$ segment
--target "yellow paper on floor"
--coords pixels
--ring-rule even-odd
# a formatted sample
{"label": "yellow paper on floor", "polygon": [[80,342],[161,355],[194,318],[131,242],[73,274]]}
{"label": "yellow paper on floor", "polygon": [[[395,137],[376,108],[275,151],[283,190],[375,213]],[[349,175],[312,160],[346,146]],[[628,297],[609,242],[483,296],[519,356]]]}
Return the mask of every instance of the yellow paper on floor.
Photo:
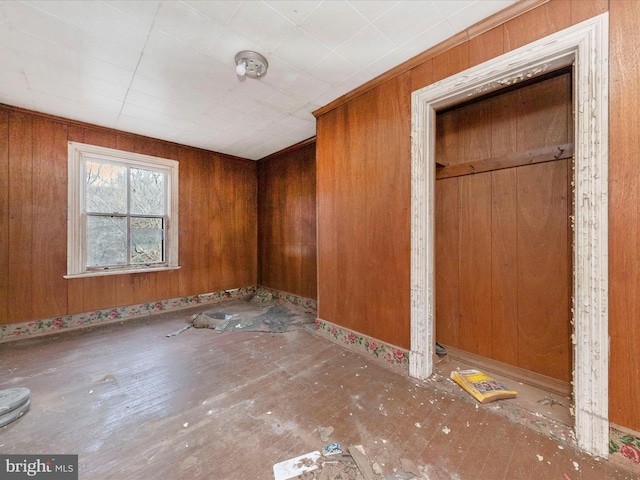
{"label": "yellow paper on floor", "polygon": [[509,389],[505,386],[499,383],[494,379],[477,370],[463,370],[459,371],[452,371],[450,377],[478,401],[483,404],[500,399],[514,398],[517,394],[517,392]]}

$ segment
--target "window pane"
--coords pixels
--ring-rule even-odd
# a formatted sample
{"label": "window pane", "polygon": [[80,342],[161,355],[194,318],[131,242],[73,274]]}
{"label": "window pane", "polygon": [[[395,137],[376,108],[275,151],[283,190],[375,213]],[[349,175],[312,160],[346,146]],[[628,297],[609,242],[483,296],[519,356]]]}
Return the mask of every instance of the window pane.
{"label": "window pane", "polygon": [[126,232],[127,226],[126,217],[94,216],[87,216],[87,267],[122,265],[126,263],[126,258],[127,252],[126,248],[127,236]]}
{"label": "window pane", "polygon": [[126,183],[126,167],[95,161],[86,161],[86,211],[100,213],[127,213]]}
{"label": "window pane", "polygon": [[163,218],[146,218],[132,217],[130,222],[131,226],[131,264],[157,263],[164,261],[163,242],[164,235],[163,222]]}
{"label": "window pane", "polygon": [[158,171],[135,168],[130,168],[131,180],[131,213],[139,215],[164,215],[164,172]]}

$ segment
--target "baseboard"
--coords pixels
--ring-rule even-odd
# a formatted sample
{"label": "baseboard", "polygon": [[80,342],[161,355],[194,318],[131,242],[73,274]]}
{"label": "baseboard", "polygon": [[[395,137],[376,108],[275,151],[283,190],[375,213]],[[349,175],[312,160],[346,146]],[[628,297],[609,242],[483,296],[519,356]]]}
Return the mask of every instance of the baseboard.
{"label": "baseboard", "polygon": [[407,350],[388,344],[355,331],[340,326],[319,318],[315,321],[316,327],[316,333],[333,342],[358,353],[366,355],[373,360],[381,363],[386,366],[390,366],[402,370],[404,374],[408,374],[409,360],[409,355]]}
{"label": "baseboard", "polygon": [[559,380],[498,361],[467,352],[445,345],[448,354],[451,358],[455,358],[467,364],[495,373],[544,390],[565,397],[571,397],[572,393],[571,384],[563,381]]}
{"label": "baseboard", "polygon": [[302,308],[316,312],[317,312],[317,300],[282,291],[268,287],[263,286],[259,286],[260,289],[266,290],[272,294],[274,298],[278,300],[296,307]]}
{"label": "baseboard", "polygon": [[0,325],[0,343],[27,337],[56,333],[65,330],[75,329],[118,321],[126,320],[147,315],[177,310],[212,303],[216,303],[223,300],[248,297],[256,293],[256,286],[233,289],[175,298],[127,306],[118,307],[25,322],[12,324]]}
{"label": "baseboard", "polygon": [[172,311],[232,299],[249,297],[255,294],[258,288],[265,289],[272,293],[273,298],[296,307],[317,312],[317,301],[297,295],[261,286],[245,287],[157,301],[80,313],[42,319],[19,323],[0,325],[0,343],[22,338],[48,334],[118,321],[122,321],[146,315]]}

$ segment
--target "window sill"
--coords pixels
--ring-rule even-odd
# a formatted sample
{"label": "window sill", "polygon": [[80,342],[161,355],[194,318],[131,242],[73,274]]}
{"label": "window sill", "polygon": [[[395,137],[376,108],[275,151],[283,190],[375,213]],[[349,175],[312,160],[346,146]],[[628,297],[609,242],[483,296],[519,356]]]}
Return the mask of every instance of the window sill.
{"label": "window sill", "polygon": [[144,273],[148,273],[157,272],[177,270],[180,269],[180,266],[164,266],[162,267],[150,267],[146,268],[124,269],[118,269],[86,272],[75,274],[68,274],[63,276],[63,278],[68,279],[83,278],[101,276]]}

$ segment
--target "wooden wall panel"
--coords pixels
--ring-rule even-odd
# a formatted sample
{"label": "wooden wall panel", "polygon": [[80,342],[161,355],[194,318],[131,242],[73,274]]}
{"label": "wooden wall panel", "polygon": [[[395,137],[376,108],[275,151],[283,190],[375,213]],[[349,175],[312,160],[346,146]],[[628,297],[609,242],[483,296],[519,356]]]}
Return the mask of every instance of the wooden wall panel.
{"label": "wooden wall panel", "polygon": [[436,117],[436,154],[437,162],[446,166],[458,164],[460,156],[460,147],[458,127],[459,110],[450,110],[450,111],[439,113]]}
{"label": "wooden wall panel", "polygon": [[492,157],[491,133],[492,127],[491,115],[492,111],[490,102],[477,102],[460,109],[457,112],[459,118],[464,122],[465,129],[458,129],[458,140],[459,146],[458,155],[456,163],[465,163]]}
{"label": "wooden wall panel", "polygon": [[519,128],[518,119],[518,110],[517,105],[518,95],[517,91],[505,93],[491,99],[491,157],[497,157],[518,152],[517,137]]}
{"label": "wooden wall panel", "polygon": [[134,303],[142,303],[151,302],[159,299],[160,298],[157,293],[157,284],[156,286],[157,275],[152,273],[143,273],[139,274],[133,274],[128,276],[131,278],[132,289],[134,293]]}
{"label": "wooden wall panel", "polygon": [[336,175],[337,165],[341,164],[343,159],[347,155],[346,140],[349,134],[346,129],[346,108],[336,109],[317,119],[316,170],[317,221],[318,317],[329,320],[339,318],[338,309],[338,297],[342,294],[338,288],[338,268],[339,258],[337,244],[338,202],[336,191]]}
{"label": "wooden wall panel", "polygon": [[565,74],[516,90],[517,102],[517,151],[525,151],[542,147],[562,144],[572,141],[573,135],[571,128],[573,124],[570,120],[571,104],[571,88],[572,82],[570,74]]}
{"label": "wooden wall panel", "polygon": [[316,145],[314,141],[312,150],[309,154],[311,167],[302,169],[300,176],[300,183],[309,187],[305,189],[304,199],[301,203],[300,218],[301,244],[302,246],[301,254],[302,260],[301,269],[300,290],[305,297],[317,299],[317,227],[316,178]]}
{"label": "wooden wall panel", "polygon": [[478,65],[496,57],[504,53],[504,26],[499,26],[488,31],[469,40],[469,68]]}
{"label": "wooden wall panel", "polygon": [[9,112],[0,109],[0,227],[0,266],[0,324],[8,323],[8,291],[9,287],[8,278],[9,256],[9,232],[8,228],[9,222]]}
{"label": "wooden wall panel", "polygon": [[[233,171],[236,195],[235,200],[235,207],[236,227],[234,240],[238,264],[234,272],[233,283],[239,285],[253,285],[257,282],[258,270],[257,264],[258,246],[258,213],[257,208],[258,198],[257,175],[257,162],[237,160]],[[311,262],[314,269],[310,274],[315,282],[315,255],[312,259],[306,258],[307,265]],[[313,227],[315,232],[315,195],[313,196]],[[315,245],[315,233],[312,236]]]}
{"label": "wooden wall panel", "polygon": [[[394,345],[409,346],[408,338],[398,332],[407,330],[410,325],[410,313],[407,302],[402,306],[397,305],[397,298],[409,299],[410,281],[410,262],[406,254],[410,249],[410,221],[407,216],[397,214],[387,206],[393,203],[400,211],[410,212],[410,169],[400,168],[397,159],[410,155],[410,138],[400,134],[410,128],[410,99],[411,75],[405,74],[376,89],[374,102],[366,102],[373,108],[377,121],[367,125],[361,132],[368,161],[360,163],[365,172],[366,202],[357,213],[365,217],[367,237],[367,248],[361,252],[367,257],[365,275],[369,280],[368,292],[364,292],[366,299],[366,324],[375,323],[375,338],[387,338]],[[393,143],[387,141],[387,136],[397,136],[398,141]]]}
{"label": "wooden wall panel", "polygon": [[432,81],[435,82],[460,72],[470,67],[469,59],[469,43],[466,42],[442,53],[436,56],[432,60]]}
{"label": "wooden wall panel", "polygon": [[571,381],[570,322],[571,316],[569,302],[571,294],[569,289],[570,259],[567,254],[568,239],[567,234],[568,203],[567,192],[569,166],[567,159],[517,168],[518,252],[518,365],[526,369],[567,382]]}
{"label": "wooden wall panel", "polygon": [[433,83],[433,67],[432,60],[430,59],[410,70],[411,79],[411,91],[413,92],[420,89]]}
{"label": "wooden wall panel", "polygon": [[460,279],[459,304],[459,348],[469,352],[488,357],[492,357],[492,332],[490,320],[491,314],[491,173],[459,177],[459,275]]}
{"label": "wooden wall panel", "polygon": [[62,278],[66,273],[67,259],[66,251],[67,245],[67,206],[58,200],[67,196],[67,168],[68,162],[67,129],[64,124],[41,118],[33,118],[33,168],[32,185],[34,194],[32,202],[33,206],[32,242],[31,253],[33,259],[32,284],[33,292],[41,292],[37,295],[38,301],[33,302],[32,318],[43,318],[64,315],[67,311],[67,290]]}
{"label": "wooden wall panel", "polygon": [[[218,254],[210,257],[217,260],[219,275],[217,279],[209,278],[212,283],[218,283],[222,289],[231,287],[235,273],[238,268],[238,256],[240,252],[236,250],[236,231],[238,224],[235,209],[236,195],[237,195],[232,166],[222,162],[216,162],[216,171],[203,178],[214,176],[216,193],[204,191],[208,201],[220,205],[220,212],[228,212],[224,215],[216,215],[211,218],[210,227],[210,234],[212,239],[219,238],[215,245],[212,241],[207,246],[207,250],[217,250]],[[223,262],[221,257],[229,255],[229,259]],[[230,183],[225,188],[221,183],[226,181]],[[220,196],[219,193],[226,190],[227,195]],[[214,269],[208,266],[207,271],[213,273]]]}
{"label": "wooden wall panel", "polygon": [[331,133],[331,141],[317,150],[319,301],[319,317],[404,348],[409,346],[409,327],[410,165],[398,160],[410,156],[410,137],[402,135],[410,126],[410,101],[411,75],[398,76],[388,84],[362,96],[318,121],[318,132]]}
{"label": "wooden wall panel", "polygon": [[[179,271],[179,295],[184,296],[196,294],[198,285],[197,272],[199,267],[197,260],[199,254],[197,240],[197,216],[193,211],[199,207],[193,200],[197,174],[193,164],[197,163],[197,152],[189,149],[184,149],[179,152],[179,160],[181,168],[179,172],[179,210],[180,214],[179,237],[179,256],[181,267]],[[207,229],[208,218],[202,218],[203,222]]]}
{"label": "wooden wall panel", "polygon": [[[7,182],[0,195],[0,265],[0,325],[115,307],[253,285],[257,282],[257,195],[255,162],[226,156],[125,133],[91,126],[0,105],[0,166],[5,172],[0,182]],[[180,161],[180,271],[115,275],[66,280],[67,213],[67,140],[174,159]]]}
{"label": "wooden wall panel", "polygon": [[367,274],[371,268],[367,265],[371,256],[377,253],[368,250],[368,234],[365,215],[367,207],[367,174],[371,175],[362,159],[367,157],[365,139],[372,138],[363,136],[369,122],[360,121],[367,113],[367,107],[374,108],[369,102],[373,101],[373,93],[369,93],[347,107],[347,116],[345,128],[350,132],[350,138],[347,144],[347,153],[335,166],[336,183],[337,251],[339,261],[337,291],[341,293],[338,296],[338,314],[343,317],[348,328],[365,333],[374,329],[375,325],[367,325],[368,320],[366,313],[368,298],[373,297],[370,279]]}
{"label": "wooden wall panel", "polygon": [[32,117],[26,114],[11,112],[9,130],[9,205],[8,232],[9,236],[8,293],[8,323],[15,323],[31,319],[33,304],[32,276],[34,271],[34,261],[31,250],[34,241],[32,232],[33,216],[33,191],[32,187],[33,167],[32,140]]}
{"label": "wooden wall panel", "polygon": [[571,24],[575,24],[601,14],[606,12],[608,9],[609,0],[590,0],[574,1],[576,0],[570,2]]}
{"label": "wooden wall panel", "polygon": [[84,279],[70,279],[66,281],[67,289],[67,310],[68,314],[75,314],[84,312]]}
{"label": "wooden wall panel", "polygon": [[82,310],[84,312],[110,308],[117,306],[116,299],[115,285],[117,284],[116,276],[99,276],[82,279],[83,286],[82,291],[83,296],[82,305]]}
{"label": "wooden wall panel", "polygon": [[517,257],[518,252],[517,209],[517,176],[516,169],[505,169],[491,172],[492,185],[491,200],[492,205],[491,220],[491,304],[492,358],[499,361],[513,365],[519,365],[518,352],[518,281]]}
{"label": "wooden wall panel", "polygon": [[316,276],[317,272],[315,251],[316,239],[316,186],[315,163],[316,147],[314,142],[268,157],[257,162],[258,176],[259,213],[258,217],[259,255],[259,268],[258,283],[264,286],[313,299],[317,298]]}
{"label": "wooden wall panel", "polygon": [[131,274],[123,274],[113,278],[114,282],[114,293],[115,297],[114,302],[117,305],[130,305],[135,304],[140,296],[140,292],[137,292],[136,279],[137,275]]}
{"label": "wooden wall panel", "polygon": [[640,309],[640,263],[638,255],[640,248],[640,170],[637,157],[640,150],[640,136],[637,128],[640,109],[640,58],[638,47],[640,43],[640,31],[637,26],[637,20],[640,16],[640,2],[631,2],[624,0],[611,0],[609,4],[610,12],[610,81],[609,96],[610,107],[609,182],[610,187],[609,206],[609,292],[610,374],[609,381],[610,403],[609,409],[610,421],[640,433],[640,412],[637,401],[640,396],[640,376],[637,369],[638,347],[640,343],[639,315]]}
{"label": "wooden wall panel", "polygon": [[571,3],[582,4],[581,0],[575,0],[572,2],[568,0],[555,0],[544,4],[509,21],[504,24],[504,51],[507,52],[518,48],[570,26],[571,16]]}
{"label": "wooden wall panel", "polygon": [[436,303],[436,329],[438,341],[447,345],[458,345],[460,341],[459,334],[459,307],[460,289],[459,266],[460,258],[459,227],[459,179],[455,177],[436,181],[435,216],[435,255],[438,260],[435,271],[437,289],[435,289]]}

